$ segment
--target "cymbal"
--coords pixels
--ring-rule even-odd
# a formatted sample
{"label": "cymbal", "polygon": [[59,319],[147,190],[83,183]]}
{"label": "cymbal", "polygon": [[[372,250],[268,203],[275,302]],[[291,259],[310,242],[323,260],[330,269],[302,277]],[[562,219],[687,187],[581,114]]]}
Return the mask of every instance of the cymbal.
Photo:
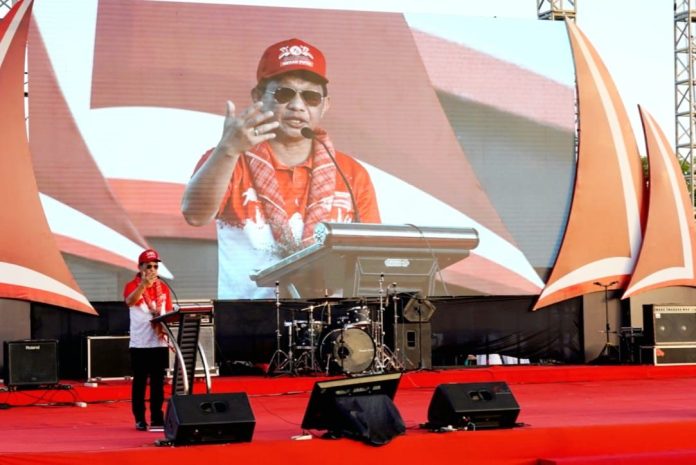
{"label": "cymbal", "polygon": [[349,302],[356,302],[361,299],[355,298],[333,297],[319,297],[321,298],[316,298],[304,299],[308,302],[320,303],[322,304],[326,303]]}
{"label": "cymbal", "polygon": [[303,312],[311,312],[316,309],[317,309],[324,305],[319,304],[321,305],[311,305],[308,307],[301,308],[299,309],[295,309],[296,311]]}

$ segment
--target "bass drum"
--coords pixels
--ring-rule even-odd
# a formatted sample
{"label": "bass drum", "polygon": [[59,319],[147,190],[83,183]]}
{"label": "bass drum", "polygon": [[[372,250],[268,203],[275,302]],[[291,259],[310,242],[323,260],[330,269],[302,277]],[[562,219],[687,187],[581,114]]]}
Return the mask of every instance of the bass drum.
{"label": "bass drum", "polygon": [[331,372],[351,374],[363,372],[369,368],[373,364],[376,349],[375,344],[371,336],[360,328],[348,328],[346,329],[335,329],[329,332],[323,339],[320,348],[320,357]]}

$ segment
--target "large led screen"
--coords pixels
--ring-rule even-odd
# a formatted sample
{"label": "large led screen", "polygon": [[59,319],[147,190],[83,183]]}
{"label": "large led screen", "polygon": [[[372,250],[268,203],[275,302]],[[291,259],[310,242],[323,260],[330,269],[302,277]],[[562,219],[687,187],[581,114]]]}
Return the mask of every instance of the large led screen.
{"label": "large led screen", "polygon": [[[45,213],[64,253],[79,258],[81,267],[95,264],[124,268],[144,244],[169,244],[164,262],[178,289],[200,289],[203,281],[212,284],[211,299],[272,298],[279,288],[284,296],[300,297],[377,295],[392,287],[432,295],[538,295],[557,254],[570,202],[574,172],[574,75],[565,25],[559,23],[416,14],[246,6],[217,3],[103,0],[95,1],[36,1],[29,39],[28,131],[35,174]],[[227,111],[244,120],[253,102],[259,61],[268,46],[294,37],[314,47],[273,52],[299,57],[317,48],[325,58],[327,84],[314,130],[329,147],[315,141],[308,158],[280,164],[280,152],[303,142],[277,139],[257,168],[229,177],[214,195],[217,218],[193,222],[181,213],[190,179],[211,160],[202,158],[224,138]],[[300,91],[289,104],[267,95],[264,105],[298,106],[297,116],[314,110]],[[252,166],[258,151],[250,146],[229,170]],[[238,203],[248,215],[235,221],[224,220],[229,203]],[[217,260],[210,260],[196,252],[202,247],[216,248]],[[330,176],[322,182],[318,167],[328,163]],[[318,152],[337,156],[339,169],[327,158],[316,158]],[[293,124],[303,126],[309,119],[296,116]],[[254,142],[252,125],[244,135]],[[283,170],[284,182],[273,181]],[[297,78],[288,81],[299,91]],[[354,215],[364,207],[370,213]]]}

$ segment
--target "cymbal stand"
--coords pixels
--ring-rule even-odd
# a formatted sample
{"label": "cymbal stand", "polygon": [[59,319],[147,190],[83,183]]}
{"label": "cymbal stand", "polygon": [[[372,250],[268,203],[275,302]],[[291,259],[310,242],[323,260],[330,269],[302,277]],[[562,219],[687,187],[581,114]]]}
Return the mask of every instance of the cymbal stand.
{"label": "cymbal stand", "polygon": [[[297,372],[302,371],[317,372],[321,371],[315,353],[317,345],[315,342],[315,329],[314,310],[314,306],[310,305],[308,309],[309,313],[307,318],[309,337],[309,348],[299,356],[295,368]],[[317,338],[320,335],[316,335]]]}
{"label": "cymbal stand", "polygon": [[318,340],[319,334],[315,334],[314,307],[310,305],[309,323],[310,345],[311,348],[310,353],[310,371],[315,372],[320,371],[316,358],[316,349],[318,344]]}
{"label": "cymbal stand", "polygon": [[[325,299],[326,311],[326,322],[327,328],[331,328],[332,322],[332,309],[331,304],[329,300],[329,296],[328,289],[325,289],[324,295]],[[326,362],[325,366],[324,371],[327,376],[330,374],[330,366],[332,357],[330,353],[326,358],[325,362]],[[341,327],[341,340],[343,340],[343,334],[345,328]],[[318,351],[322,349],[318,347]],[[320,353],[320,357],[324,354]],[[320,343],[323,341],[319,341]]]}
{"label": "cymbal stand", "polygon": [[405,366],[405,351],[401,351],[401,358],[399,355],[400,350],[398,342],[398,303],[400,299],[397,293],[397,283],[392,283],[392,287],[393,313],[393,335],[394,355],[394,359],[399,366],[400,367],[394,367],[399,370],[403,369]]}
{"label": "cymbal stand", "polygon": [[288,354],[281,349],[281,342],[282,336],[280,322],[280,316],[279,281],[276,281],[275,286],[276,308],[276,349],[269,363],[268,373],[281,372],[292,372],[292,349],[290,348]]}
{"label": "cymbal stand", "polygon": [[377,327],[373,330],[375,338],[376,351],[375,356],[374,371],[377,373],[382,373],[388,369],[398,370],[402,369],[401,365],[389,348],[384,343],[384,313],[385,309],[384,298],[384,274],[382,273],[379,280],[379,306]]}
{"label": "cymbal stand", "polygon": [[[332,323],[332,311],[331,304],[328,297],[329,297],[328,290],[329,289],[325,289],[324,296],[325,296],[326,316],[326,323],[327,327],[330,327]],[[323,317],[322,320],[323,322]]]}

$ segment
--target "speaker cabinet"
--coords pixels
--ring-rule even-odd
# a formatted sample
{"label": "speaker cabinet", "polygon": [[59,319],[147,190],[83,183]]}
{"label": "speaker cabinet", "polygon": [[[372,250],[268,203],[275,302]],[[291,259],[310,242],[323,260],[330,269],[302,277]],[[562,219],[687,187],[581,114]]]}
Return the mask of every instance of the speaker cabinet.
{"label": "speaker cabinet", "polygon": [[255,425],[255,419],[246,393],[221,393],[215,394],[176,395],[169,398],[165,419],[165,435],[168,440],[180,445],[189,444],[241,442],[251,442]]}
{"label": "speaker cabinet", "polygon": [[34,387],[58,384],[58,357],[57,340],[21,340],[17,341],[4,341],[4,384],[9,387]]}
{"label": "speaker cabinet", "polygon": [[511,391],[505,382],[442,384],[435,389],[428,411],[428,422],[430,427],[435,428],[450,426],[457,428],[487,429],[496,428],[510,428],[514,426],[520,410],[519,406]]}
{"label": "speaker cabinet", "polygon": [[126,335],[124,336],[87,336],[86,341],[87,365],[86,369],[88,381],[97,381],[107,379],[121,379],[132,376],[132,371],[130,358],[129,345],[130,337]]}
{"label": "speaker cabinet", "polygon": [[666,305],[644,305],[644,329],[645,341],[644,345],[668,345],[673,344],[677,345],[692,344],[696,344],[696,306]]}
{"label": "speaker cabinet", "polygon": [[431,323],[399,323],[397,326],[397,338],[398,360],[403,361],[404,369],[409,370],[424,368],[429,370],[432,366],[432,354]]}
{"label": "speaker cabinet", "polygon": [[641,362],[651,363],[655,365],[692,365],[696,364],[696,345],[672,345],[668,346],[641,346]]}

